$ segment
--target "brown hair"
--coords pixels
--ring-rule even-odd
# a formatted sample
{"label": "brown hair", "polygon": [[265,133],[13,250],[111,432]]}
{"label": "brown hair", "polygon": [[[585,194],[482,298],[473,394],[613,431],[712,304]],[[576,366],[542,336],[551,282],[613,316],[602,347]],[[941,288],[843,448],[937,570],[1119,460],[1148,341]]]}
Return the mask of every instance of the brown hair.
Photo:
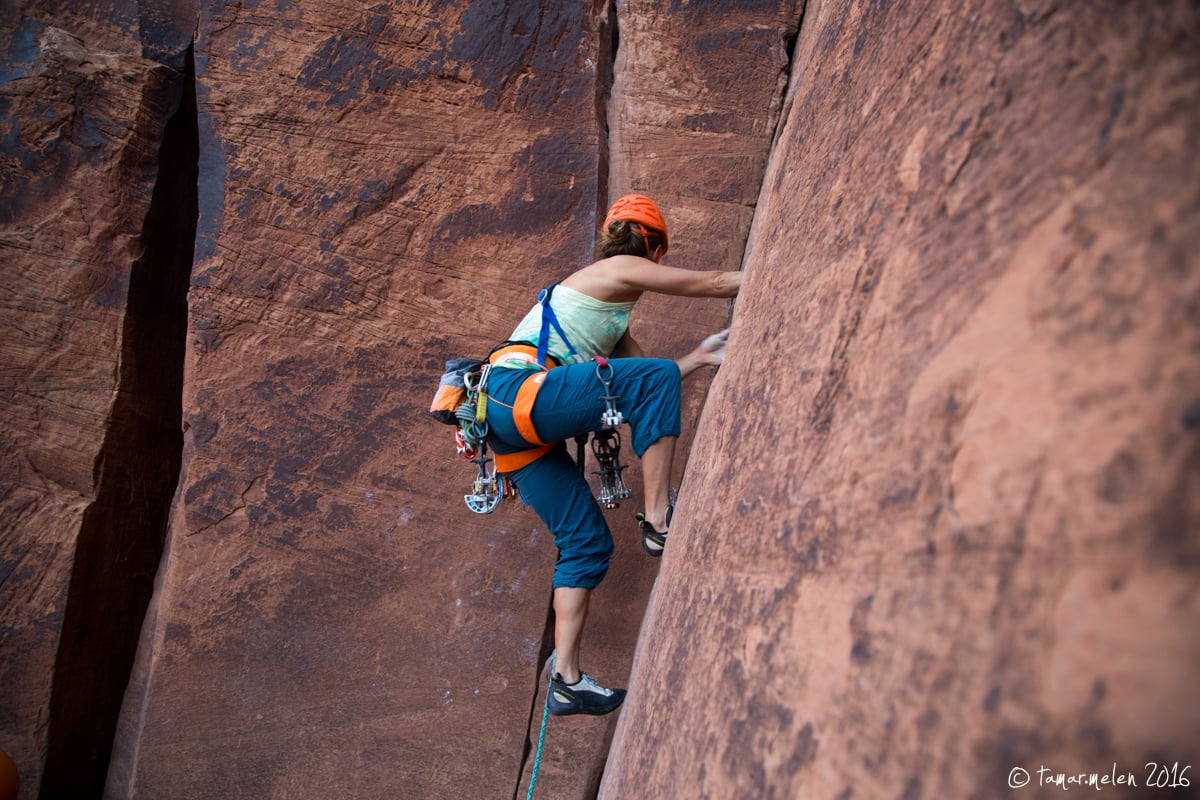
{"label": "brown hair", "polygon": [[601,233],[601,257],[606,258],[618,255],[632,255],[649,258],[653,251],[662,244],[661,236],[658,232],[639,223],[625,220],[612,220]]}

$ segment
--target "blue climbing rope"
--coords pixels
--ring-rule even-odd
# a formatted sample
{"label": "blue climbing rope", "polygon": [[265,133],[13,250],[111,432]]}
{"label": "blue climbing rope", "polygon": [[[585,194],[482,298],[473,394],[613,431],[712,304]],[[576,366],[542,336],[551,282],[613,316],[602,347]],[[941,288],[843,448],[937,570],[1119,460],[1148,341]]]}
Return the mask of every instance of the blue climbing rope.
{"label": "blue climbing rope", "polygon": [[[550,685],[548,682],[546,701],[544,705],[541,725],[535,759],[532,769],[526,800],[532,800],[542,756],[544,740],[549,713],[549,699]],[[552,653],[551,657],[549,675],[552,681],[555,669],[555,654]]]}

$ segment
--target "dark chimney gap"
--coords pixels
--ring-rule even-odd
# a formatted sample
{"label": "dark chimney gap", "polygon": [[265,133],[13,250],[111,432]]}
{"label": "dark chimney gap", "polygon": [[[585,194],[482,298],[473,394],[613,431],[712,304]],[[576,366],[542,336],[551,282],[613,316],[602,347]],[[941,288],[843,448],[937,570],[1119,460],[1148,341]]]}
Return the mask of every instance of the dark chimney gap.
{"label": "dark chimney gap", "polygon": [[123,696],[131,674],[143,621],[154,589],[182,459],[182,391],[189,288],[197,219],[198,135],[193,50],[189,46],[183,72],[174,80],[180,103],[164,128],[156,180],[142,235],[143,253],[131,267],[122,337],[118,386],[105,438],[95,466],[96,497],[84,513],[75,554],[53,678],[45,764],[39,797],[43,800],[102,798]]}

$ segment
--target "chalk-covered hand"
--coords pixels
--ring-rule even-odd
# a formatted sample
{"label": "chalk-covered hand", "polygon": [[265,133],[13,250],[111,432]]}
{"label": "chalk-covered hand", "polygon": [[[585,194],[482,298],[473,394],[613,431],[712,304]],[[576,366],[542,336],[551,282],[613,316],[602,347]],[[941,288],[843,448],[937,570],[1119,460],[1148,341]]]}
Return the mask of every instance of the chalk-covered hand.
{"label": "chalk-covered hand", "polygon": [[707,366],[719,367],[723,363],[728,331],[726,330],[706,338],[692,351],[685,356],[676,360],[682,376],[686,377],[699,368]]}
{"label": "chalk-covered hand", "polygon": [[703,364],[710,366],[719,366],[723,363],[726,344],[728,339],[729,330],[727,329],[705,338],[695,351]]}

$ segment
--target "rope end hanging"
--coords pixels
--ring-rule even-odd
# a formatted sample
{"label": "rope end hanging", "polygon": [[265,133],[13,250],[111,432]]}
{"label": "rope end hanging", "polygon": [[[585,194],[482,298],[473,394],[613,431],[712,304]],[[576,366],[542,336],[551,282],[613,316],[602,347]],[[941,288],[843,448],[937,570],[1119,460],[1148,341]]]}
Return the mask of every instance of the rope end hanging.
{"label": "rope end hanging", "polygon": [[531,774],[526,800],[532,800],[542,757],[545,735],[549,714],[549,699],[550,685],[556,670],[556,652],[551,652],[546,700],[543,709],[541,728],[539,734],[535,758]]}

